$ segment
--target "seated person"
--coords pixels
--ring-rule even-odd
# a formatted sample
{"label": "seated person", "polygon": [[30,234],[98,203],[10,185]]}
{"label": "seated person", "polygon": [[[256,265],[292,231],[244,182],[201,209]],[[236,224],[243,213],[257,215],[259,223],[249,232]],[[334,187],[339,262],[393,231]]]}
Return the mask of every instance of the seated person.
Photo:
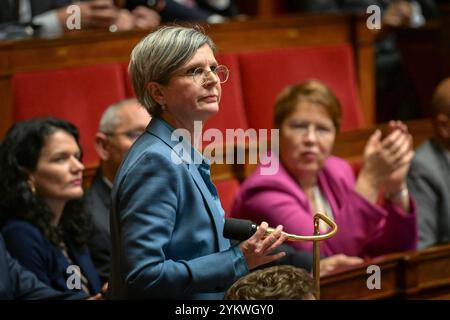
{"label": "seated person", "polygon": [[260,269],[252,272],[241,278],[232,285],[225,294],[224,300],[315,300],[314,291],[315,293],[313,280],[306,270],[288,265],[281,265]]}
{"label": "seated person", "polygon": [[322,12],[357,12],[366,15],[368,24],[375,21],[371,18],[374,11],[366,12],[370,6],[377,6],[380,10],[381,16],[379,30],[374,48],[375,52],[376,108],[377,122],[384,122],[395,117],[403,120],[421,117],[421,108],[415,84],[410,76],[411,71],[406,70],[405,64],[409,61],[404,59],[397,42],[396,28],[419,28],[428,20],[438,19],[439,11],[434,0],[305,0],[288,0],[287,6],[291,11]]}
{"label": "seated person", "polygon": [[100,165],[94,177],[91,187],[86,196],[85,203],[87,211],[92,214],[93,232],[88,243],[92,258],[95,265],[103,282],[108,281],[110,263],[111,249],[110,218],[109,220],[111,201],[111,192],[114,179],[120,164],[124,156],[134,142],[144,131],[150,120],[148,112],[140,105],[136,99],[126,99],[110,106],[103,114],[100,121],[99,131],[96,135],[96,150],[101,160]]}
{"label": "seated person", "polygon": [[78,140],[78,132],[75,126],[63,120],[52,118],[39,118],[17,123],[7,132],[0,149],[0,203],[2,232],[6,246],[11,255],[18,260],[20,264],[36,275],[42,282],[58,291],[68,291],[75,290],[82,291],[91,296],[100,292],[102,288],[101,282],[93,264],[86,246],[90,228],[89,217],[82,208],[82,174],[84,167],[81,161],[81,150]]}
{"label": "seated person", "polygon": [[161,11],[161,17],[163,22],[186,21],[206,21],[209,23],[220,23],[224,22],[229,18],[238,16],[238,10],[234,0],[165,0],[165,6]]}
{"label": "seated person", "polygon": [[0,234],[0,300],[23,300],[46,299],[82,299],[86,298],[85,294],[81,292],[60,292],[51,288],[39,281],[35,275],[21,266],[17,261],[10,257],[5,247],[3,238]]}
{"label": "seated person", "polygon": [[439,84],[434,93],[431,104],[432,116],[434,131],[434,136],[430,139],[426,141],[418,148],[415,156],[412,161],[411,168],[408,175],[408,186],[411,193],[417,201],[417,213],[419,233],[419,248],[426,248],[441,243],[446,243],[450,242],[450,78],[447,78]]}
{"label": "seated person", "polygon": [[[144,29],[148,29],[160,25],[160,17],[157,11],[161,6],[156,6],[155,10],[142,5],[135,5],[132,11],[116,6],[113,0],[91,0],[87,1],[59,0],[40,1],[36,0],[9,0],[0,2],[0,23],[5,22],[9,22],[32,23],[40,26],[39,34],[45,36],[56,36],[70,30],[67,26],[75,21],[73,18],[76,12],[70,6],[74,4],[78,5],[80,16],[79,20],[81,30],[92,29],[103,29],[113,31],[123,31],[135,28]],[[127,4],[119,1],[122,6]]]}
{"label": "seated person", "polygon": [[[341,108],[338,100],[328,87],[315,80],[288,87],[278,98],[275,105],[275,126],[280,130],[279,153],[279,170],[273,175],[262,175],[260,165],[242,185],[232,209],[232,217],[249,219],[256,222],[266,221],[271,225],[283,224],[285,232],[301,235],[313,235],[313,213],[322,212],[335,221],[339,228],[338,233],[333,237],[321,242],[321,253],[326,256],[342,253],[349,256],[370,257],[396,251],[410,250],[416,248],[416,221],[415,206],[410,198],[405,180],[413,154],[412,138],[404,124],[397,122],[390,122],[390,132],[384,139],[379,129],[373,133],[366,144],[362,168],[356,182],[351,167],[342,159],[330,155],[338,132],[341,114]],[[299,250],[312,251],[312,242],[285,242]],[[321,224],[321,232],[327,231],[327,226]],[[383,199],[377,200],[383,189]]]}

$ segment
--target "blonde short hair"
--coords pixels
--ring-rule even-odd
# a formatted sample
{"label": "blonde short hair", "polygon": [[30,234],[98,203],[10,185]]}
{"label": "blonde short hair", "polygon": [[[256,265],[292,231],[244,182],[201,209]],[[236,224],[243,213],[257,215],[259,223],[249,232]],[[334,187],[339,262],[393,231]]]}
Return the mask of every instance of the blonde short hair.
{"label": "blonde short hair", "polygon": [[284,89],[276,99],[274,114],[274,124],[276,128],[280,128],[284,120],[295,111],[296,107],[299,103],[304,101],[323,106],[331,118],[336,129],[336,131],[339,131],[341,119],[341,105],[338,99],[329,87],[317,80],[308,80],[308,81],[290,86]]}

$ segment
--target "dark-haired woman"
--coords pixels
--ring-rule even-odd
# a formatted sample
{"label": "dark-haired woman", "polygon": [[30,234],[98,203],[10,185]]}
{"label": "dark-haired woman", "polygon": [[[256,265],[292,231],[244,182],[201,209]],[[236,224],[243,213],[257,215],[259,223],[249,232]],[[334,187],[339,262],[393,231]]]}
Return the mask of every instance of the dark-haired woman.
{"label": "dark-haired woman", "polygon": [[59,291],[81,290],[91,295],[101,292],[101,283],[85,245],[89,230],[88,216],[83,212],[80,199],[83,195],[82,182],[82,174],[84,167],[81,161],[81,150],[78,140],[78,132],[75,126],[63,120],[51,118],[40,118],[17,123],[9,130],[0,147],[0,214],[2,225],[2,231],[8,251],[25,267],[36,274],[41,281]]}

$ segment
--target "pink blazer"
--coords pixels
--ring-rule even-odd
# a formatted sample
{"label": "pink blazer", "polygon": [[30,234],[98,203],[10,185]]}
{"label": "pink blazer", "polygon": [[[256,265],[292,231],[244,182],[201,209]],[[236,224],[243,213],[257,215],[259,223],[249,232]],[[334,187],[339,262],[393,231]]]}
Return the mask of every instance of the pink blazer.
{"label": "pink blazer", "polygon": [[[386,202],[381,205],[371,204],[354,190],[355,178],[352,170],[348,163],[342,159],[331,156],[326,161],[318,176],[319,185],[332,209],[335,221],[339,228],[337,233],[334,237],[321,242],[321,254],[327,256],[340,253],[352,256],[371,257],[397,251],[411,250],[416,248],[417,240],[416,211],[415,204],[411,201],[412,213],[407,214],[401,209]],[[294,179],[280,163],[279,171],[273,175],[261,175],[260,167],[243,183],[234,204],[231,215],[237,218],[243,218],[252,220],[258,223],[265,220],[272,227],[282,224],[286,232],[300,235],[313,235],[313,213],[308,201],[306,195]],[[288,242],[287,243],[299,250],[312,251],[312,242]]]}

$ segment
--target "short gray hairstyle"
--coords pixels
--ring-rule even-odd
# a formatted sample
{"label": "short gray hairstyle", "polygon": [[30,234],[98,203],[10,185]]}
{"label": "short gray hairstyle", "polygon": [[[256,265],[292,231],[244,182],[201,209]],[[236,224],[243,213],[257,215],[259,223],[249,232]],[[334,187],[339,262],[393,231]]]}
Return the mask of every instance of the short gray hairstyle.
{"label": "short gray hairstyle", "polygon": [[125,106],[129,104],[136,104],[140,102],[135,98],[129,98],[120,101],[109,106],[103,113],[100,120],[99,127],[99,131],[105,133],[113,133],[119,125],[121,120],[117,115],[120,110]]}
{"label": "short gray hairstyle", "polygon": [[162,111],[161,107],[151,96],[147,88],[148,83],[153,81],[161,84],[166,85],[175,71],[192,58],[197,50],[201,47],[206,44],[215,52],[216,48],[214,43],[204,32],[199,26],[190,28],[175,26],[165,26],[149,34],[136,45],[131,54],[131,60],[129,66],[129,70],[136,96],[139,101],[147,110],[151,116],[158,116]]}

